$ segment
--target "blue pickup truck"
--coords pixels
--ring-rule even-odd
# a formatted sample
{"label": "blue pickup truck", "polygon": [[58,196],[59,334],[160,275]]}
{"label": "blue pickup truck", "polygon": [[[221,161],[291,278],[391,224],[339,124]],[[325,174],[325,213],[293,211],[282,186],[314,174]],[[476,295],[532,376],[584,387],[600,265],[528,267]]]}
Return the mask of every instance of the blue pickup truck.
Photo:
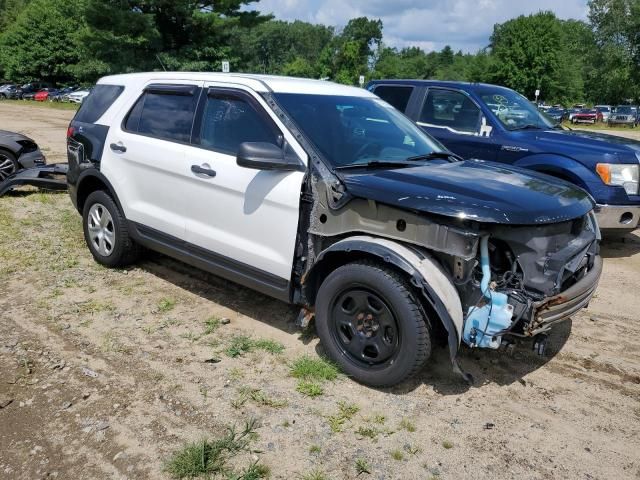
{"label": "blue pickup truck", "polygon": [[379,80],[368,83],[368,89],[407,115],[423,129],[461,157],[506,163],[530,169],[572,182],[587,191],[597,203],[597,215],[600,227],[605,232],[623,233],[637,228],[640,220],[639,172],[640,168],[640,142],[610,135],[565,129],[540,111],[523,96],[508,88],[486,84],[421,80]]}

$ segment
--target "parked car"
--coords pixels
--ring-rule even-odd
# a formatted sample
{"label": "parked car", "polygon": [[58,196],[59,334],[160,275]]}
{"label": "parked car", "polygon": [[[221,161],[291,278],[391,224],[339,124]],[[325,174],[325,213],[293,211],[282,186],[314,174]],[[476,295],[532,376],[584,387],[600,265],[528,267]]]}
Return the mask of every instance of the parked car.
{"label": "parked car", "polygon": [[577,108],[573,108],[568,109],[566,113],[566,120],[569,120],[567,121],[572,122],[575,115],[581,111],[583,109]]}
{"label": "parked car", "polygon": [[574,124],[584,123],[591,124],[595,124],[603,121],[603,116],[601,112],[594,108],[595,109],[583,109],[573,115],[571,122]]}
{"label": "parked car", "polygon": [[37,92],[46,88],[51,88],[54,86],[47,82],[33,82],[22,85],[17,91],[16,94],[16,98],[21,99],[28,99],[32,100]]}
{"label": "parked car", "polygon": [[[637,228],[640,217],[639,172],[640,142],[616,136],[584,131],[570,131],[556,125],[530,105],[526,98],[510,89],[493,85],[456,82],[385,80],[370,82],[369,89],[405,113],[452,151],[465,158],[475,158],[528,168],[570,181],[587,191],[597,201],[597,216],[601,228],[609,233],[623,233]],[[443,97],[455,100],[463,106],[457,115],[437,115],[432,106]],[[512,109],[528,111],[528,116],[511,115]]]}
{"label": "parked car", "polygon": [[68,101],[72,103],[83,103],[84,99],[91,93],[91,88],[86,88],[88,89],[84,89],[78,90],[73,92],[68,95]]}
{"label": "parked car", "polygon": [[13,84],[6,84],[0,87],[0,100],[4,100],[12,98],[14,98],[15,94],[17,90],[17,86]]}
{"label": "parked car", "polygon": [[354,379],[376,387],[395,385],[422,368],[427,360],[437,331],[447,331],[454,366],[459,343],[493,349],[520,336],[541,338],[554,324],[585,306],[594,293],[603,264],[598,252],[599,235],[590,195],[568,182],[506,165],[480,161],[463,161],[393,108],[366,90],[323,81],[254,75],[149,73],[103,77],[68,126],[68,181],[71,200],[82,215],[86,243],[96,262],[113,268],[135,261],[141,245],[160,251],[238,283],[302,307],[299,323],[304,326],[315,313],[316,330],[329,357]]}
{"label": "parked car", "polygon": [[637,108],[629,105],[621,105],[616,107],[615,111],[610,117],[608,121],[608,125],[611,126],[620,125],[629,126],[633,128],[638,125],[638,112]]}
{"label": "parked car", "polygon": [[50,95],[49,98],[51,101],[60,102],[69,102],[69,95],[77,90],[77,87],[64,87],[56,92],[54,95]]}
{"label": "parked car", "polygon": [[57,94],[58,90],[53,88],[46,88],[42,90],[41,90],[34,95],[34,100],[42,102],[49,100],[52,96]]}
{"label": "parked car", "polygon": [[551,118],[556,124],[560,123],[565,119],[566,111],[566,110],[559,108],[552,108],[546,111],[547,116]]}
{"label": "parked car", "polygon": [[0,130],[0,183],[8,177],[21,169],[34,167],[45,164],[45,158],[38,146],[32,139],[19,133]]}
{"label": "parked car", "polygon": [[602,120],[603,122],[607,122],[613,110],[611,106],[607,105],[596,105],[594,108],[599,112],[602,114]]}

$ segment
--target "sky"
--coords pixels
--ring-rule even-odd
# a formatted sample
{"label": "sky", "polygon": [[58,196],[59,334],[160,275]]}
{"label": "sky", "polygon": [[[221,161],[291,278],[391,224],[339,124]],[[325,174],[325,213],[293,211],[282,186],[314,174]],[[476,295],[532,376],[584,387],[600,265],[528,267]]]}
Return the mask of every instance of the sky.
{"label": "sky", "polygon": [[522,14],[536,13],[541,10],[551,10],[561,19],[571,18],[585,20],[588,12],[587,0],[317,0],[261,0],[253,7],[264,13],[272,13],[280,20],[299,20],[339,27],[344,26],[351,18],[363,16],[382,19],[384,26],[384,42],[393,47],[418,46],[426,51],[439,50],[448,44],[455,50],[472,53],[488,45],[494,24],[499,23]]}

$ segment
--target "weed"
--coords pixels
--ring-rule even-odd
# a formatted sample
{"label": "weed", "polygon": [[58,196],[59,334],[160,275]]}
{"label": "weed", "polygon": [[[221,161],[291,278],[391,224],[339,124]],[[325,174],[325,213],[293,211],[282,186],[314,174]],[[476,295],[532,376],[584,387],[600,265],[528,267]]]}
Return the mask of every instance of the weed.
{"label": "weed", "polygon": [[401,461],[404,459],[404,455],[402,451],[398,449],[395,449],[390,452],[392,458],[397,461]]}
{"label": "weed", "polygon": [[174,478],[178,479],[193,478],[203,476],[224,476],[228,478],[233,478],[247,480],[254,480],[265,478],[268,474],[268,469],[257,462],[253,463],[245,470],[238,473],[228,464],[231,459],[242,453],[250,452],[250,443],[255,437],[256,420],[247,421],[242,430],[238,431],[235,426],[228,428],[226,434],[217,440],[204,440],[190,444],[173,454],[165,465],[165,471]]}
{"label": "weed", "polygon": [[360,426],[356,431],[357,435],[364,438],[365,437],[369,438],[373,440],[377,439],[377,435],[380,433],[379,430],[373,427],[368,427]]}
{"label": "weed", "polygon": [[339,372],[337,367],[329,361],[323,358],[312,358],[308,356],[303,356],[294,361],[291,367],[291,374],[293,377],[307,381],[331,381],[336,379]]}
{"label": "weed", "polygon": [[454,447],[454,445],[451,441],[445,440],[442,443],[443,448],[448,449],[450,449]]}
{"label": "weed", "polygon": [[275,355],[284,352],[285,348],[283,344],[279,342],[269,339],[258,339],[253,342],[254,349],[262,350]]}
{"label": "weed", "polygon": [[282,422],[281,426],[285,428],[289,428],[291,425],[291,424],[288,419],[287,421],[286,419]]}
{"label": "weed", "polygon": [[324,391],[321,385],[315,382],[301,381],[296,385],[296,390],[303,395],[312,398],[323,395]]}
{"label": "weed", "polygon": [[121,343],[117,336],[114,332],[110,331],[105,334],[102,339],[101,348],[102,351],[108,353],[108,352],[123,353],[131,353],[131,349]]}
{"label": "weed", "polygon": [[301,476],[301,480],[329,480],[329,478],[325,473],[320,470],[316,469]]}
{"label": "weed", "polygon": [[380,414],[377,414],[372,418],[372,422],[378,424],[382,425],[383,424],[386,422],[386,418],[384,415]]}
{"label": "weed", "polygon": [[228,356],[233,358],[242,356],[245,354],[255,350],[262,350],[272,354],[279,354],[283,352],[285,348],[281,343],[268,339],[254,339],[247,335],[236,335],[231,338],[230,344],[225,350],[225,352]]}
{"label": "weed", "polygon": [[157,313],[167,313],[175,308],[176,304],[176,300],[169,298],[163,298],[158,302],[157,307],[156,309]]}
{"label": "weed", "polygon": [[313,455],[319,455],[321,452],[321,447],[318,445],[312,445],[309,449],[309,453]]}
{"label": "weed", "polygon": [[406,418],[403,418],[399,424],[399,428],[407,431],[412,433],[416,431],[416,427],[414,423],[410,420]]}
{"label": "weed", "polygon": [[288,401],[275,399],[270,397],[261,390],[247,387],[238,389],[239,395],[235,401],[236,405],[232,401],[232,405],[235,408],[239,408],[245,404],[249,399],[259,405],[275,408],[282,408],[288,405]]}
{"label": "weed", "polygon": [[230,368],[228,375],[228,379],[236,381],[242,379],[245,375],[244,371],[239,368],[235,367],[231,369]]}
{"label": "weed", "polygon": [[407,444],[405,445],[404,446],[404,450],[408,453],[415,456],[416,455],[422,451],[422,450],[419,446],[409,445],[411,444]]}
{"label": "weed", "polygon": [[330,428],[334,433],[338,433],[343,431],[343,427],[346,422],[352,419],[359,410],[358,406],[354,404],[350,404],[342,401],[338,403],[338,413],[334,415],[328,417],[328,421]]}
{"label": "weed", "polygon": [[220,327],[221,323],[220,319],[216,317],[212,317],[205,320],[205,329],[202,336],[207,335],[214,333],[219,327]]}
{"label": "weed", "polygon": [[366,460],[361,458],[357,458],[355,462],[355,466],[356,470],[358,476],[362,474],[371,474],[371,468]]}

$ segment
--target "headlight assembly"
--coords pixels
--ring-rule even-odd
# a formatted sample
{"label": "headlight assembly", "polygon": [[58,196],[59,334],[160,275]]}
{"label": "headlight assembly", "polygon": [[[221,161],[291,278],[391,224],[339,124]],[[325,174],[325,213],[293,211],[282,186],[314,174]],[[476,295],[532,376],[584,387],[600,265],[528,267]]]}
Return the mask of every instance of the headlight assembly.
{"label": "headlight assembly", "polygon": [[637,195],[639,191],[639,187],[640,165],[626,164],[617,164],[599,163],[596,167],[596,171],[604,183],[608,185],[622,186],[629,195]]}

